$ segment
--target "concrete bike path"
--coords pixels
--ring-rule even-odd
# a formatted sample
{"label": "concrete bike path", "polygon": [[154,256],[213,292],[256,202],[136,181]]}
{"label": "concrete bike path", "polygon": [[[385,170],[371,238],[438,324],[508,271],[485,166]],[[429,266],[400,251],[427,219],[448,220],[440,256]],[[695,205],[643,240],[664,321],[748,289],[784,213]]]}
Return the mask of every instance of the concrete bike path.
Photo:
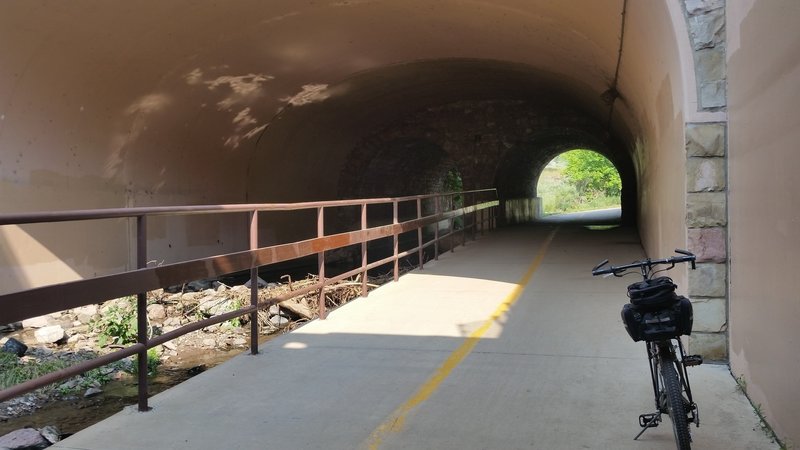
{"label": "concrete bike path", "polygon": [[[72,449],[645,449],[672,449],[674,445],[669,420],[634,442],[638,415],[654,409],[644,346],[628,340],[619,318],[626,280],[591,278],[589,268],[600,259],[632,260],[643,256],[636,235],[623,230],[589,231],[582,228],[546,226],[505,229],[489,234],[390,284],[333,312],[326,321],[316,321],[267,343],[258,356],[241,355],[151,399],[152,411],[142,414],[130,408],[59,443],[51,448]],[[776,449],[759,427],[759,421],[725,366],[705,365],[691,369],[690,375],[701,415],[701,428],[691,428],[696,449]]]}

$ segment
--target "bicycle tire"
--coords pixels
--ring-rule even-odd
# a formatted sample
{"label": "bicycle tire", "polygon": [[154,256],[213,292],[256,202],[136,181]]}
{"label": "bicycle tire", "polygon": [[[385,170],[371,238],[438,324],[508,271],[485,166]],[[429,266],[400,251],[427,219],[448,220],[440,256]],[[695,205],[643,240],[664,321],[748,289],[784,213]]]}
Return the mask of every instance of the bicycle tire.
{"label": "bicycle tire", "polygon": [[688,419],[682,392],[681,384],[675,366],[676,362],[671,360],[660,360],[660,367],[666,395],[667,408],[678,450],[689,450],[691,449]]}

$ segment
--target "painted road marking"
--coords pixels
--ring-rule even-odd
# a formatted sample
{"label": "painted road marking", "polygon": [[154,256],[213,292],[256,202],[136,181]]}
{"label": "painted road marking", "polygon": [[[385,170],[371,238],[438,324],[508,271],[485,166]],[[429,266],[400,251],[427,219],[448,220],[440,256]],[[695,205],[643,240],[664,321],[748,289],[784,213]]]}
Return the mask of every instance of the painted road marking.
{"label": "painted road marking", "polygon": [[426,382],[422,385],[418,391],[392,413],[389,418],[374,430],[368,439],[366,447],[372,450],[379,449],[385,436],[402,430],[407,416],[411,411],[429,398],[450,374],[471,352],[482,337],[498,319],[514,305],[542,262],[549,246],[558,231],[557,227],[548,235],[527,271],[517,283],[512,291],[478,329],[472,332],[458,348],[452,352],[444,362]]}

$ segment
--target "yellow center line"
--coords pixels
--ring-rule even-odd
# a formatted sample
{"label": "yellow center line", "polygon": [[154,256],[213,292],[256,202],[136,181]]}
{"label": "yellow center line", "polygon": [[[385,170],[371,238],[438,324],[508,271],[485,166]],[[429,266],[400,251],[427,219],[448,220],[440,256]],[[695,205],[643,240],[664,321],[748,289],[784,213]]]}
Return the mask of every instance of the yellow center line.
{"label": "yellow center line", "polygon": [[471,352],[482,337],[501,316],[508,311],[518,299],[526,286],[530,281],[542,262],[549,246],[558,231],[557,227],[548,235],[527,271],[512,290],[490,316],[479,328],[472,332],[458,348],[454,350],[429,379],[420,387],[418,391],[392,413],[389,418],[374,430],[367,441],[369,450],[375,450],[379,449],[384,437],[390,433],[397,432],[402,429],[407,416],[411,411],[429,398],[450,374]]}

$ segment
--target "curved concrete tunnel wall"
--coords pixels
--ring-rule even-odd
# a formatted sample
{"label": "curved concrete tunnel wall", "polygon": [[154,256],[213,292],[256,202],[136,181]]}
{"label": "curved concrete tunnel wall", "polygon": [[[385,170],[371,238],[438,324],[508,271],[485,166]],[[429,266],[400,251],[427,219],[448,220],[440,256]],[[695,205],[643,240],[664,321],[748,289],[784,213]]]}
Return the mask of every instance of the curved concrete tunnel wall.
{"label": "curved concrete tunnel wall", "polygon": [[[558,101],[581,114],[585,123],[578,130],[597,140],[611,139],[610,158],[633,168],[637,189],[636,208],[646,250],[658,255],[685,241],[683,171],[683,78],[672,15],[667,5],[630,2],[613,114],[603,96],[613,86],[619,55],[623,1],[585,2],[516,1],[466,2],[452,0],[434,3],[419,1],[378,1],[299,4],[293,1],[274,1],[268,9],[258,2],[146,2],[133,7],[110,4],[5,2],[1,19],[0,130],[3,211],[158,205],[311,200],[336,197],[348,152],[370,134],[424,111],[461,101],[520,100],[535,104]],[[72,239],[33,227],[7,230],[2,289],[13,290],[41,283],[112,272],[131,265],[129,238],[118,247],[106,244],[111,236],[129,235],[127,222],[95,223]],[[244,238],[229,232],[246,226],[241,219],[223,218],[214,220],[182,219],[154,222],[149,250],[156,262],[245,248]],[[490,187],[498,176],[490,167],[487,179],[471,187]],[[71,260],[88,246],[93,250],[91,260]],[[513,145],[526,140],[511,136]]]}
{"label": "curved concrete tunnel wall", "polygon": [[[8,2],[3,4],[0,133],[3,211],[158,205],[310,200],[336,197],[346,155],[363,137],[423,110],[466,100],[558,100],[583,113],[619,143],[614,150],[635,168],[641,193],[638,203],[646,248],[657,253],[661,242],[683,242],[683,203],[671,177],[660,177],[650,152],[669,153],[670,166],[680,167],[683,155],[675,150],[681,142],[681,79],[670,16],[665,6],[631,4],[628,13],[631,39],[626,40],[617,89],[621,94],[608,127],[608,104],[601,98],[613,81],[619,50],[622,2],[460,2],[384,1],[302,4],[292,1],[275,1],[267,8],[255,1],[229,4],[154,1],[128,7],[113,4]],[[91,224],[90,238],[66,239],[28,227],[7,231],[5,257],[12,269],[3,272],[3,289],[12,290],[46,282],[113,272],[131,264],[128,238],[120,248],[105,244],[107,237],[126,235],[128,223]],[[222,218],[213,220],[184,219],[154,222],[150,248],[155,262],[244,248],[246,242],[228,231],[245,227],[242,219]],[[94,250],[92,260],[70,260],[70,255],[88,246]],[[31,264],[49,274],[45,279],[25,277]],[[668,221],[660,212],[665,209],[676,214]]]}
{"label": "curved concrete tunnel wall", "polygon": [[743,379],[752,402],[759,406],[778,435],[792,449],[800,444],[800,394],[797,382],[800,365],[798,346],[800,342],[800,306],[796,256],[800,252],[799,223],[800,198],[796,181],[800,158],[797,148],[800,137],[800,117],[797,112],[800,96],[800,29],[796,26],[800,13],[800,4],[792,0],[766,1],[739,0],[728,2],[728,63],[730,90],[729,113],[729,178],[731,182],[729,203],[730,239],[730,357],[732,374]]}
{"label": "curved concrete tunnel wall", "polygon": [[[134,206],[312,200],[343,196],[341,179],[349,153],[377,132],[434,109],[462,102],[526,102],[537,107],[559,101],[582,122],[561,143],[582,135],[588,139],[614,143],[607,148],[612,160],[622,162],[637,189],[635,207],[646,251],[659,255],[685,242],[683,170],[683,70],[674,31],[674,14],[667,5],[630,2],[613,114],[604,95],[613,85],[619,57],[623,2],[477,1],[367,1],[300,4],[286,0],[271,2],[267,9],[261,2],[145,2],[132,6],[86,2],[56,3],[4,2],[0,16],[0,161],[2,210],[6,212]],[[122,221],[76,225],[74,234],[54,233],[43,226],[4,229],[2,287],[4,291],[117,271],[133,265],[130,224]],[[246,248],[244,217],[210,219],[182,218],[151,223],[149,251],[155,263]],[[485,178],[466,187],[491,187],[503,173],[484,167]],[[526,144],[524,136],[506,136],[512,146]],[[284,240],[279,223],[266,238]]]}
{"label": "curved concrete tunnel wall", "polygon": [[[607,124],[601,119],[603,105],[593,93],[585,88],[555,81],[553,75],[518,63],[462,58],[445,58],[390,65],[360,73],[339,83],[322,88],[320,84],[298,103],[286,108],[273,119],[254,152],[248,195],[251,200],[350,198],[368,196],[408,195],[420,192],[427,186],[425,159],[403,158],[402,152],[417,152],[409,143],[416,142],[440,148],[462,175],[465,189],[492,188],[501,174],[501,164],[512,152],[511,147],[531,142],[535,137],[555,128],[561,130],[565,142],[575,141],[574,134],[592,134],[597,142],[609,140]],[[417,187],[397,190],[398,182],[368,188],[359,185],[366,171],[378,167],[373,163],[383,158],[382,176],[409,180],[404,185]],[[527,192],[530,179],[513,179],[508,182]],[[384,157],[388,147],[402,153],[394,160]],[[625,145],[616,147],[620,159],[629,160]],[[270,174],[271,167],[286,168],[278,173]],[[284,149],[291,149],[292,159],[287,161]],[[298,173],[303,174],[304,182],[298,184]],[[262,167],[267,177],[256,174]],[[539,153],[541,148],[533,147],[528,149]],[[397,144],[405,141],[405,150]]]}
{"label": "curved concrete tunnel wall", "polygon": [[[635,216],[635,175],[627,147],[610,136],[606,121],[583,107],[581,99],[551,80],[552,76],[539,73],[526,66],[486,60],[446,59],[403,64],[370,71],[320,92],[343,92],[316,104],[292,107],[276,118],[265,135],[263,151],[258,151],[254,167],[276,167],[287,163],[280,161],[280,147],[298,146],[297,170],[315,173],[329,188],[323,190],[322,196],[345,198],[371,196],[409,195],[431,186],[428,164],[437,162],[409,156],[419,152],[418,146],[437,148],[448,162],[439,169],[442,176],[450,166],[462,174],[465,189],[498,187],[504,199],[535,196],[535,178],[548,159],[561,151],[583,145],[597,148],[612,157],[623,170],[629,200],[626,210]],[[259,198],[274,195],[297,182],[291,178],[297,171],[288,171],[275,177],[254,180],[250,193]],[[380,177],[395,177],[405,183],[385,182],[383,187],[371,184],[369,189],[361,184],[366,172],[377,168],[383,172]],[[314,130],[308,134],[298,135],[298,128]],[[290,193],[300,200],[304,195],[302,191]],[[385,156],[390,147],[395,159]],[[305,191],[314,188],[304,184]]]}

